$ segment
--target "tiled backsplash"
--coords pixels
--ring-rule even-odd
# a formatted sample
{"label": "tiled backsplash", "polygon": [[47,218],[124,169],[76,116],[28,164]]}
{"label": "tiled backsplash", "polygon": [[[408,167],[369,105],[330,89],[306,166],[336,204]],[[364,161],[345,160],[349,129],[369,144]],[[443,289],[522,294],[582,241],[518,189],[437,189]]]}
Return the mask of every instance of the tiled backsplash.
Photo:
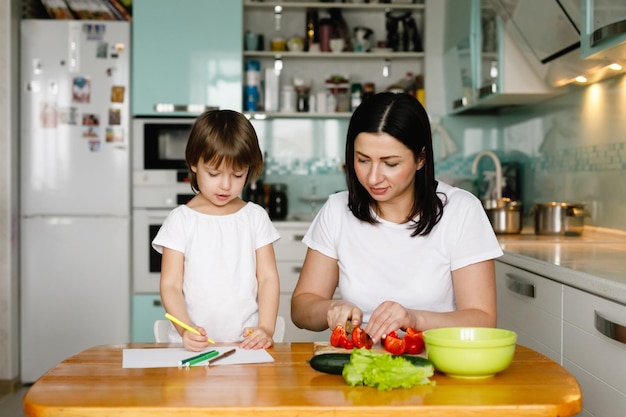
{"label": "tiled backsplash", "polygon": [[[621,76],[586,87],[570,87],[568,94],[532,107],[519,108],[493,115],[449,116],[442,118],[440,125],[454,143],[453,151],[447,146],[441,130],[434,132],[434,147],[437,177],[478,194],[478,175],[471,174],[471,165],[476,154],[483,149],[492,149],[503,162],[518,162],[521,168],[522,198],[527,214],[534,203],[554,201],[585,203],[591,214],[586,223],[601,227],[626,230],[626,151],[626,76]],[[281,182],[289,184],[290,212],[307,212],[319,207],[308,203],[301,197],[309,193],[330,193],[345,188],[344,176],[338,168],[344,158],[345,133],[349,122],[345,119],[315,120],[287,119],[255,122],[263,148],[268,152],[268,182]],[[480,169],[494,169],[491,161],[483,161]]]}

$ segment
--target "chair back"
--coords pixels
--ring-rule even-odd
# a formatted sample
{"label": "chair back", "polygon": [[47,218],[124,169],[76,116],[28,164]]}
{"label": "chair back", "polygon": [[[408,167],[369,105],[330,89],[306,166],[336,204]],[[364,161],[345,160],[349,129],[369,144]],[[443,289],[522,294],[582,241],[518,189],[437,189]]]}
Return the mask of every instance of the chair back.
{"label": "chair back", "polygon": [[169,330],[172,325],[169,320],[165,320],[161,319],[162,320],[156,320],[153,327],[154,337],[156,343],[165,343],[169,342],[168,335]]}

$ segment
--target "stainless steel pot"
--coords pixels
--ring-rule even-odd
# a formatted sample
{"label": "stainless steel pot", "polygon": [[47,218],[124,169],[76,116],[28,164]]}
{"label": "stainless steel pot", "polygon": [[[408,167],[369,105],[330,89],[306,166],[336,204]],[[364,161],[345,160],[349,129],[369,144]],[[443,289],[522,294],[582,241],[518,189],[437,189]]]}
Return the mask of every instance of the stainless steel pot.
{"label": "stainless steel pot", "polygon": [[518,234],[521,232],[523,224],[523,218],[522,205],[519,201],[514,201],[504,198],[487,204],[483,202],[487,216],[496,234]]}
{"label": "stainless steel pot", "polygon": [[540,203],[533,206],[532,212],[535,218],[535,234],[541,235],[581,236],[584,226],[584,218],[589,216],[589,212],[585,208],[583,204],[578,204],[558,202],[551,202],[549,203]]}

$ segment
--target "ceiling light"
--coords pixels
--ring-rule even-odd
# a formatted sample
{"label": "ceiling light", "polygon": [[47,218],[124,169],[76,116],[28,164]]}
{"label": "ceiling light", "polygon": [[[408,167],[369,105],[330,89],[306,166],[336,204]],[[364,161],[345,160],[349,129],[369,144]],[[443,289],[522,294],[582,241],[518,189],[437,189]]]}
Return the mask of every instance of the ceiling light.
{"label": "ceiling light", "polygon": [[619,71],[623,69],[622,65],[621,65],[617,63],[613,63],[609,65],[609,68],[616,71]]}
{"label": "ceiling light", "polygon": [[585,83],[587,82],[587,78],[584,76],[580,75],[575,78],[575,81],[581,83]]}

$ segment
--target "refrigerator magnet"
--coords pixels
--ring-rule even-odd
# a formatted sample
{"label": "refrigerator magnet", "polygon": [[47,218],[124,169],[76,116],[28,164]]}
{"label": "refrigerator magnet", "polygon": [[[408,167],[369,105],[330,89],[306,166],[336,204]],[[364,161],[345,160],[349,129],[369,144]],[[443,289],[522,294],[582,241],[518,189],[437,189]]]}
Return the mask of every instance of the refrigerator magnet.
{"label": "refrigerator magnet", "polygon": [[100,125],[99,121],[99,117],[97,114],[85,113],[82,118],[82,124],[85,126],[98,126]]}
{"label": "refrigerator magnet", "polygon": [[96,152],[100,150],[100,146],[101,144],[100,140],[89,140],[88,143],[89,150],[93,152]]}
{"label": "refrigerator magnet", "polygon": [[106,130],[105,138],[106,142],[113,143],[120,143],[124,141],[123,133],[123,129],[120,127],[107,127]]}
{"label": "refrigerator magnet", "polygon": [[125,87],[123,86],[112,86],[111,89],[111,101],[117,103],[122,103],[124,100]]}
{"label": "refrigerator magnet", "polygon": [[111,125],[120,125],[121,123],[121,110],[116,108],[110,108],[109,111],[109,120],[108,124]]}
{"label": "refrigerator magnet", "polygon": [[80,103],[90,103],[91,82],[90,78],[85,76],[77,76],[73,78],[72,89],[72,96],[73,102]]}
{"label": "refrigerator magnet", "polygon": [[41,107],[40,116],[40,122],[42,128],[57,128],[57,123],[58,111],[56,103],[52,103],[44,102]]}
{"label": "refrigerator magnet", "polygon": [[96,49],[96,58],[98,58],[102,59],[107,58],[108,52],[108,43],[106,42],[98,42]]}

